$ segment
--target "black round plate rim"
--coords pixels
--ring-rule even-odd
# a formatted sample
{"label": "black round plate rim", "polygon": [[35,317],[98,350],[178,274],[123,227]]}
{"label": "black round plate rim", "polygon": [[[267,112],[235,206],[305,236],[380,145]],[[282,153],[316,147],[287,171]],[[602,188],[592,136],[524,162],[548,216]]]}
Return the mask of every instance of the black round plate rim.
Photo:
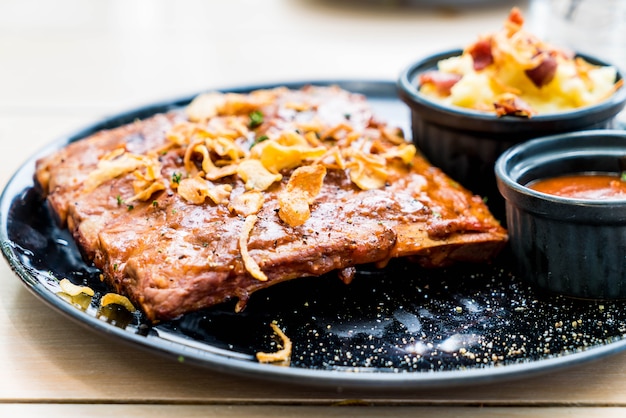
{"label": "black round plate rim", "polygon": [[[90,330],[124,343],[162,355],[176,361],[192,364],[231,374],[289,383],[334,388],[389,389],[400,390],[404,389],[450,387],[473,383],[487,383],[534,375],[587,362],[626,350],[626,339],[619,340],[585,350],[530,362],[483,368],[433,372],[396,372],[384,369],[326,370],[291,368],[241,359],[224,351],[207,346],[207,350],[154,336],[144,336],[128,332],[121,328],[92,316],[64,302],[34,277],[16,255],[7,230],[9,208],[13,199],[29,185],[23,182],[24,175],[33,175],[35,160],[69,143],[121,120],[154,113],[170,108],[181,107],[198,94],[143,106],[113,115],[96,122],[52,142],[32,155],[11,177],[0,196],[0,242],[3,255],[14,272],[30,292],[58,312]],[[337,85],[345,89],[390,100],[400,101],[396,94],[396,82],[389,80],[353,80],[318,80],[260,84],[211,89],[216,91],[239,92],[282,86],[297,88],[307,85]]]}

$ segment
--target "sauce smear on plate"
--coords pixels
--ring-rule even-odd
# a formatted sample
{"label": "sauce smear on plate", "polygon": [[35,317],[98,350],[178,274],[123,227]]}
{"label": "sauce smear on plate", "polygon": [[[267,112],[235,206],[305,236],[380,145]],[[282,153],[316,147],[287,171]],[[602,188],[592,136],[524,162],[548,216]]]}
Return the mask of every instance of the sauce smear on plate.
{"label": "sauce smear on plate", "polygon": [[526,186],[532,189],[541,192],[558,196],[580,199],[595,200],[603,200],[626,199],[626,180],[617,174],[605,173],[580,173],[560,176],[533,181]]}

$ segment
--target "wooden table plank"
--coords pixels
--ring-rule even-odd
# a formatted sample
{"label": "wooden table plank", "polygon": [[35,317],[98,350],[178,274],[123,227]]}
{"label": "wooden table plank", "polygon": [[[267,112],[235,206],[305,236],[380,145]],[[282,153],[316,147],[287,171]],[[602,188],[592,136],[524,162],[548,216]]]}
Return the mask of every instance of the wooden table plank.
{"label": "wooden table plank", "polygon": [[117,416],[140,418],[185,417],[193,418],[198,417],[206,418],[223,417],[273,418],[278,416],[286,418],[329,417],[356,417],[363,418],[387,416],[399,418],[429,416],[440,418],[493,417],[527,418],[540,416],[578,418],[590,418],[595,417],[612,418],[625,417],[626,408],[538,408],[534,407],[517,409],[501,407],[373,407],[352,406],[320,407],[298,406],[261,406],[195,405],[108,405],[64,404],[43,405],[37,404],[0,404],[0,416],[12,417],[23,416],[44,416],[48,418],[70,418],[75,417],[106,418]]}
{"label": "wooden table plank", "polygon": [[[72,0],[42,1],[4,0],[0,5],[0,108],[30,109],[34,107],[101,106],[122,110],[127,106],[194,92],[205,88],[253,82],[318,78],[396,78],[403,67],[423,54],[463,45],[479,33],[498,28],[508,13],[509,4],[497,4],[487,8],[374,8],[350,5],[343,2],[266,0],[262,7],[245,0],[222,2],[183,0],[174,3],[163,0],[122,2],[118,1],[81,2]],[[445,25],[456,30],[444,30]]]}

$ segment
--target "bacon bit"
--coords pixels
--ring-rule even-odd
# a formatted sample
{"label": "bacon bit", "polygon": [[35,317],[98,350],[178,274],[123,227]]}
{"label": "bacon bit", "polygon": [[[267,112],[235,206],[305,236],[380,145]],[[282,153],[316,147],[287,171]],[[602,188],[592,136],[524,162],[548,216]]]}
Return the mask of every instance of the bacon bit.
{"label": "bacon bit", "polygon": [[524,19],[523,15],[521,11],[518,7],[513,7],[509,15],[504,23],[504,29],[506,32],[506,36],[510,38],[512,37],[521,30],[524,24]]}
{"label": "bacon bit", "polygon": [[509,22],[514,25],[521,27],[524,25],[524,19],[523,15],[521,11],[518,7],[513,7],[508,17],[508,22]]}
{"label": "bacon bit", "polygon": [[255,214],[246,216],[239,239],[239,247],[241,256],[245,267],[252,277],[260,281],[267,281],[268,278],[254,259],[250,255],[248,249],[248,241],[252,230],[258,218]]}
{"label": "bacon bit", "polygon": [[494,108],[498,117],[507,116],[507,115],[512,116],[528,117],[529,118],[536,113],[528,104],[517,96],[505,94],[498,101],[494,103]]}
{"label": "bacon bit", "polygon": [[450,95],[451,89],[456,83],[462,79],[462,75],[458,74],[450,73],[446,73],[438,71],[429,71],[419,75],[419,81],[420,85],[429,85],[433,86],[438,94],[442,96],[446,96]]}
{"label": "bacon bit", "polygon": [[552,56],[548,53],[541,53],[543,59],[540,64],[535,67],[531,69],[525,70],[525,74],[532,82],[536,87],[540,88],[550,83],[554,79],[558,65],[557,60]]}
{"label": "bacon bit", "polygon": [[279,194],[278,199],[280,208],[278,214],[281,220],[290,226],[295,227],[302,225],[310,218],[310,207],[321,190],[326,173],[326,167],[317,164],[315,165],[298,167],[292,174],[283,192]]}
{"label": "bacon bit", "polygon": [[492,52],[492,37],[481,39],[472,45],[468,47],[466,52],[469,53],[473,60],[473,67],[475,71],[479,71],[484,69],[490,65],[494,62],[494,58]]}
{"label": "bacon bit", "polygon": [[271,353],[259,352],[256,355],[257,360],[261,363],[275,363],[282,362],[286,363],[285,366],[289,363],[292,351],[292,342],[286,335],[278,326],[274,321],[270,325],[275,333],[281,340],[282,349],[276,352]]}

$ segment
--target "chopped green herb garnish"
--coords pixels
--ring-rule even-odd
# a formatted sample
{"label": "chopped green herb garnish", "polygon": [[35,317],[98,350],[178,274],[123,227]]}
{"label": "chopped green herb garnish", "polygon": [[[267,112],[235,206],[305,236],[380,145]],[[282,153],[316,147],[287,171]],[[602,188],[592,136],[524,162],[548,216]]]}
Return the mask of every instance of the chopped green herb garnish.
{"label": "chopped green herb garnish", "polygon": [[113,270],[116,271],[118,270],[118,265],[116,262],[113,266]]}
{"label": "chopped green herb garnish", "polygon": [[127,204],[127,208],[130,212],[130,210],[134,209],[134,205],[130,204],[128,206]]}
{"label": "chopped green herb garnish", "polygon": [[255,141],[251,144],[250,149],[251,149],[256,145],[259,143],[260,143],[269,139],[270,138],[266,135],[262,135],[260,136],[254,140]]}
{"label": "chopped green herb garnish", "polygon": [[172,175],[172,181],[177,184],[179,184],[181,180],[183,174],[175,172]]}
{"label": "chopped green herb garnish", "polygon": [[158,201],[154,200],[152,203],[153,208],[154,207],[158,207]]}
{"label": "chopped green herb garnish", "polygon": [[116,195],[117,205],[119,206],[123,204],[124,202],[124,201],[120,195],[118,195],[117,197]]}
{"label": "chopped green herb garnish", "polygon": [[622,181],[626,181],[626,171],[622,171],[621,173],[620,180]]}
{"label": "chopped green herb garnish", "polygon": [[264,120],[262,112],[258,111],[254,111],[250,113],[248,126],[250,129],[254,129],[262,124]]}

